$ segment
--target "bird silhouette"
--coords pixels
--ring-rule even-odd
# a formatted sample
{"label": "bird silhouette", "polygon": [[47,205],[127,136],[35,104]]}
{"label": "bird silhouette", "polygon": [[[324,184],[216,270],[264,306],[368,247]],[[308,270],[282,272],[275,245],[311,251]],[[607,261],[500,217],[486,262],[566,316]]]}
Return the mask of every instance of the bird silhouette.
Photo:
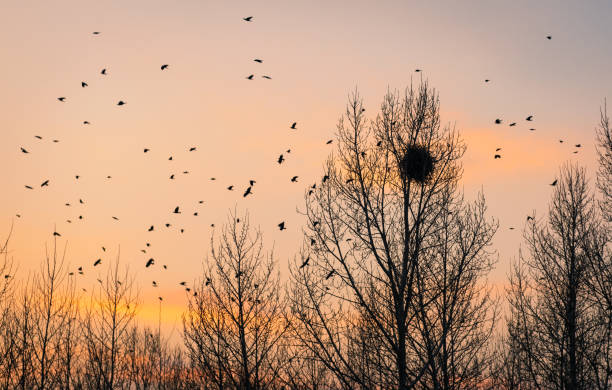
{"label": "bird silhouette", "polygon": [[104,75],[108,74],[107,73],[107,69],[105,68],[101,70],[101,74]]}
{"label": "bird silhouette", "polygon": [[176,206],[173,212],[173,213],[178,214],[180,213],[179,208],[179,206]]}
{"label": "bird silhouette", "polygon": [[57,100],[61,101],[59,102],[64,102],[66,99],[66,97],[58,97]]}
{"label": "bird silhouette", "polygon": [[329,140],[325,143],[327,144],[331,144],[333,141],[334,140]]}
{"label": "bird silhouette", "polygon": [[524,120],[528,121],[532,121],[533,117],[533,115],[530,115]]}
{"label": "bird silhouette", "polygon": [[166,223],[165,225],[167,228],[171,226],[171,224],[170,223]]}
{"label": "bird silhouette", "polygon": [[232,191],[234,186],[232,185],[231,185],[227,187],[227,190]]}
{"label": "bird silhouette", "polygon": [[41,187],[48,186],[49,182],[49,180],[46,180],[40,185]]}
{"label": "bird silhouette", "polygon": [[211,280],[211,279],[207,277],[206,280],[205,284],[206,286],[210,285],[212,281]]}
{"label": "bird silhouette", "polygon": [[42,139],[42,137],[37,135],[35,135],[35,138],[40,139]]}
{"label": "bird silhouette", "polygon": [[325,279],[327,280],[331,278],[335,272],[335,271],[333,268],[327,275]]}
{"label": "bird silhouette", "polygon": [[99,35],[101,33],[97,31],[95,31],[91,34],[95,35]]}
{"label": "bird silhouette", "polygon": [[495,154],[494,157],[494,159],[500,159],[501,157],[501,155],[497,154]]}
{"label": "bird silhouette", "polygon": [[173,173],[170,177],[170,179],[174,179],[175,175]]}
{"label": "bird silhouette", "polygon": [[501,124],[502,122],[502,120],[500,119],[495,119],[495,124]]}
{"label": "bird silhouette", "polygon": [[282,164],[282,163],[285,159],[284,160],[283,154],[281,154],[278,159],[278,161],[277,159],[278,164]]}
{"label": "bird silhouette", "polygon": [[22,147],[20,147],[22,153],[26,154],[29,153],[27,150]]}
{"label": "bird silhouette", "polygon": [[292,129],[296,129],[297,122],[293,122],[291,126],[289,127]]}
{"label": "bird silhouette", "polygon": [[263,75],[262,78],[267,79],[271,79],[271,77],[266,75]]}
{"label": "bird silhouette", "polygon": [[498,152],[496,151],[500,151],[503,149],[501,148],[496,148],[496,150],[494,151]]}
{"label": "bird silhouette", "polygon": [[157,287],[157,285],[156,281],[152,281],[152,283],[153,287]]}
{"label": "bird silhouette", "polygon": [[257,59],[254,59],[254,62],[261,63],[264,61],[260,59],[255,58]]}
{"label": "bird silhouette", "polygon": [[54,231],[53,234],[53,236],[60,237],[61,237],[61,234],[56,231]]}
{"label": "bird silhouette", "polygon": [[535,219],[531,216],[527,216],[527,221],[532,220],[533,220]]}
{"label": "bird silhouette", "polygon": [[421,72],[421,69],[415,69],[415,72]]}
{"label": "bird silhouette", "polygon": [[308,265],[309,261],[310,261],[310,257],[308,256],[303,262],[300,266],[299,268],[301,269]]}
{"label": "bird silhouette", "polygon": [[291,182],[297,182],[298,176],[294,176],[291,178]]}
{"label": "bird silhouette", "polygon": [[119,106],[125,105],[126,103],[124,101],[120,100],[117,104]]}
{"label": "bird silhouette", "polygon": [[143,152],[146,153],[150,151],[150,149],[146,148],[144,148]]}
{"label": "bird silhouette", "polygon": [[322,183],[325,183],[329,178],[329,176],[328,175],[324,175],[324,177],[322,179]]}
{"label": "bird silhouette", "polygon": [[488,79],[483,80],[486,82],[484,83],[487,83],[491,80]]}
{"label": "bird silhouette", "polygon": [[257,182],[254,180],[249,180],[249,185],[252,186]]}
{"label": "bird silhouette", "polygon": [[82,88],[84,88],[88,86],[88,84],[86,82],[82,81],[81,84]]}
{"label": "bird silhouette", "polygon": [[150,232],[154,230],[154,225],[151,225],[149,229],[147,230]]}
{"label": "bird silhouette", "polygon": [[553,36],[549,35],[545,37],[549,40],[553,39],[552,38],[552,37]]}
{"label": "bird silhouette", "polygon": [[96,260],[93,265],[94,267],[100,264],[101,262],[101,258],[100,258]]}
{"label": "bird silhouette", "polygon": [[516,126],[516,122],[513,122],[509,124],[510,127],[515,126]]}
{"label": "bird silhouette", "polygon": [[252,187],[250,185],[245,191],[243,195],[243,197],[246,197],[253,192],[251,192]]}
{"label": "bird silhouette", "polygon": [[251,80],[253,80],[254,75],[252,74],[248,76],[247,75],[246,79]]}
{"label": "bird silhouette", "polygon": [[189,152],[195,151],[196,149],[196,147],[190,147],[189,150]]}
{"label": "bird silhouette", "polygon": [[581,144],[576,144],[575,146],[576,148],[580,148],[581,146]]}
{"label": "bird silhouette", "polygon": [[247,22],[251,22],[253,18],[253,16],[247,16],[249,17],[244,17],[243,20]]}
{"label": "bird silhouette", "polygon": [[146,263],[145,267],[147,268],[154,264],[154,259],[152,258],[150,258]]}
{"label": "bird silhouette", "polygon": [[167,64],[163,64],[161,67],[161,69],[162,71],[168,68],[169,65]]}
{"label": "bird silhouette", "polygon": [[281,231],[286,229],[284,220],[283,222],[282,222],[277,225]]}
{"label": "bird silhouette", "polygon": [[34,188],[28,185],[25,185],[25,188],[28,189],[32,190]]}
{"label": "bird silhouette", "polygon": [[182,286],[185,286],[186,284],[186,282],[185,281],[178,283]]}
{"label": "bird silhouette", "polygon": [[83,121],[84,126],[85,125],[89,125],[91,123],[88,121]]}
{"label": "bird silhouette", "polygon": [[113,219],[118,221],[119,219],[117,217],[113,216],[112,217]]}
{"label": "bird silhouette", "polygon": [[552,186],[556,186],[556,185],[558,181],[556,178],[550,185]]}

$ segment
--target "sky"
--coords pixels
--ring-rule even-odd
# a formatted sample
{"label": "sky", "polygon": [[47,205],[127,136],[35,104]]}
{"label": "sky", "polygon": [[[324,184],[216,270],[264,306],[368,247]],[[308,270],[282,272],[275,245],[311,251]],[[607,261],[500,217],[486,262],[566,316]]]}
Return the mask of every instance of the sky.
{"label": "sky", "polygon": [[[467,144],[461,188],[469,200],[482,190],[487,201],[489,215],[501,224],[493,242],[499,261],[489,280],[502,287],[511,262],[517,258],[522,239],[521,230],[528,214],[544,215],[560,165],[569,161],[586,166],[592,176],[596,167],[594,131],[604,99],[612,92],[611,2],[529,1],[190,1],[0,0],[0,91],[0,181],[0,237],[5,237],[13,223],[10,253],[19,265],[18,277],[24,278],[44,260],[45,244],[52,245],[54,228],[63,235],[57,242],[66,246],[70,270],[83,264],[86,274],[78,280],[79,287],[90,289],[121,250],[121,261],[134,272],[140,291],[142,321],[157,320],[157,296],[163,296],[162,319],[166,328],[178,332],[186,297],[178,282],[192,283],[202,275],[202,264],[210,250],[211,224],[221,226],[230,210],[249,211],[252,225],[261,227],[266,248],[273,249],[283,277],[301,242],[304,188],[322,176],[324,159],[336,147],[325,142],[332,138],[350,92],[358,89],[372,120],[385,93],[427,80],[440,94],[442,122],[456,127]],[[241,197],[250,179],[256,180],[252,197]],[[289,148],[285,163],[279,166],[275,159]],[[157,265],[145,270],[144,263],[153,256]],[[93,260],[102,257],[103,265],[92,269]],[[288,229],[281,232],[275,225],[284,220]],[[492,159],[497,147],[501,148],[502,159]],[[176,205],[184,212],[179,215],[171,214]],[[494,125],[496,117],[505,120],[503,125]],[[150,242],[147,254],[139,252]],[[298,130],[288,129],[296,121]]]}

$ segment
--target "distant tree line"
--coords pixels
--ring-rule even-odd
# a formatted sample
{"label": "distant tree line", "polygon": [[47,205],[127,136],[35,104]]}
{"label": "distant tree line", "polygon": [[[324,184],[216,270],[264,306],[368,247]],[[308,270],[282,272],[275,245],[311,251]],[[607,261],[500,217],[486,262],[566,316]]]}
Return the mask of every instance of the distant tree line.
{"label": "distant tree line", "polygon": [[403,92],[388,92],[375,119],[367,120],[360,96],[354,92],[337,126],[337,149],[327,160],[321,180],[305,191],[303,242],[290,264],[290,276],[281,281],[275,254],[265,249],[262,232],[251,224],[248,214],[230,213],[218,236],[213,235],[201,279],[186,292],[187,305],[183,318],[183,343],[171,344],[159,331],[140,326],[136,320],[140,302],[133,274],[116,259],[91,291],[77,290],[62,247],[55,237],[38,270],[16,282],[17,262],[10,257],[9,238],[0,245],[0,389],[306,389],[416,389],[452,390],[469,389],[546,390],[612,389],[612,256],[610,242],[612,170],[612,134],[605,108],[596,134],[600,168],[592,185],[584,168],[574,164],[562,165],[546,216],[529,216],[523,230],[524,246],[512,268],[505,293],[495,292],[486,279],[498,258],[491,244],[499,224],[488,215],[484,194],[468,202],[459,187],[462,171],[461,159],[467,147],[456,130],[440,123],[438,94],[426,82]]}

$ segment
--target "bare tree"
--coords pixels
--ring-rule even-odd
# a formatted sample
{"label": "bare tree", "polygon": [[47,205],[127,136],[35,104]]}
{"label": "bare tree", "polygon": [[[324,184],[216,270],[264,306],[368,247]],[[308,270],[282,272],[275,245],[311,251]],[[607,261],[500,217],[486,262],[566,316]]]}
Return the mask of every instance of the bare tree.
{"label": "bare tree", "polygon": [[[511,311],[508,326],[509,359],[517,365],[513,370],[516,376],[512,381],[522,388],[549,389],[609,389],[612,384],[610,380],[610,349],[612,340],[610,330],[611,311],[598,303],[600,298],[594,289],[601,281],[598,269],[592,267],[598,261],[593,254],[602,254],[607,241],[602,241],[599,216],[587,184],[585,169],[566,164],[562,169],[552,198],[547,221],[531,220],[524,233],[529,252],[528,258],[522,255],[511,276],[509,296]],[[610,280],[604,282],[609,286]]]}
{"label": "bare tree", "polygon": [[235,213],[230,213],[228,222],[222,229],[221,237],[217,242],[211,237],[211,251],[207,274],[189,297],[188,309],[184,317],[184,340],[190,357],[212,388],[222,389],[229,388],[252,390],[275,388],[279,380],[281,360],[281,340],[287,328],[284,318],[284,301],[280,294],[279,277],[272,254],[264,254],[261,232],[257,229],[251,232],[248,214],[238,219]]}
{"label": "bare tree", "polygon": [[115,262],[109,268],[106,277],[92,293],[90,302],[83,319],[83,335],[86,345],[86,353],[88,362],[86,375],[88,386],[100,389],[110,390],[121,387],[127,376],[127,347],[126,343],[129,330],[136,313],[138,301],[138,295],[134,288],[134,280],[127,267],[124,272],[120,271],[119,255]]}
{"label": "bare tree", "polygon": [[297,320],[294,331],[304,347],[317,356],[335,375],[343,388],[463,388],[472,386],[477,375],[472,369],[488,341],[495,317],[492,307],[493,301],[480,282],[493,265],[489,246],[497,224],[485,219],[486,204],[482,198],[472,204],[466,203],[456,188],[463,171],[459,162],[466,148],[453,128],[440,126],[438,95],[424,82],[418,88],[410,87],[403,93],[387,93],[375,120],[368,123],[360,97],[355,93],[350,98],[345,115],[339,120],[337,153],[327,160],[323,180],[307,191],[305,212],[308,222],[303,250],[293,266],[292,309]]}
{"label": "bare tree", "polygon": [[65,262],[66,245],[61,253],[58,254],[57,239],[55,236],[51,254],[46,248],[46,257],[39,271],[34,275],[31,288],[24,292],[30,296],[31,302],[32,326],[30,335],[32,344],[33,358],[31,362],[34,372],[33,378],[36,388],[41,389],[54,388],[62,378],[61,373],[60,356],[62,345],[65,340],[64,335],[65,328],[74,315],[73,311],[74,307],[71,298],[74,293],[74,285],[72,279],[68,279]]}
{"label": "bare tree", "polygon": [[598,186],[603,196],[601,204],[601,208],[605,218],[608,223],[612,222],[612,131],[607,113],[607,106],[604,102],[604,107],[600,112],[600,124],[597,133],[598,146],[597,150],[599,158]]}

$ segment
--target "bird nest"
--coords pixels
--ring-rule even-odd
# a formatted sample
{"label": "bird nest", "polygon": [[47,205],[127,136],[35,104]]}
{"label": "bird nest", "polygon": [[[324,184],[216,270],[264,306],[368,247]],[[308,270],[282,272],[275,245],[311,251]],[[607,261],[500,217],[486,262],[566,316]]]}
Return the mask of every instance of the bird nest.
{"label": "bird nest", "polygon": [[425,183],[428,179],[433,171],[434,167],[434,159],[429,150],[425,147],[421,145],[409,145],[406,149],[400,163],[400,172],[403,178],[409,181],[412,180],[419,183]]}

